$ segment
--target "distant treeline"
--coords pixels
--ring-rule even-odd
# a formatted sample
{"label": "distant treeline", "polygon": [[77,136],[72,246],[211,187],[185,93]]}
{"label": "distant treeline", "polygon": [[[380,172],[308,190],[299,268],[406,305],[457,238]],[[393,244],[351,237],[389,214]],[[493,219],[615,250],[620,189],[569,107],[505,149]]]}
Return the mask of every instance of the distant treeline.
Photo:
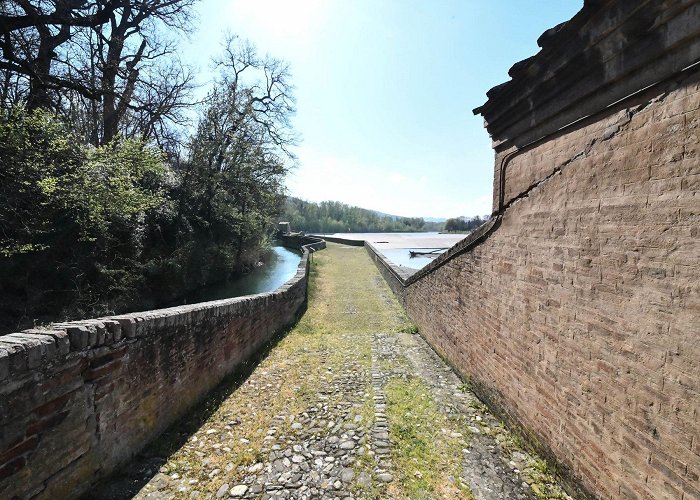
{"label": "distant treeline", "polygon": [[442,223],[427,222],[422,218],[402,217],[380,214],[374,211],[333,201],[326,201],[318,203],[309,202],[293,197],[288,197],[280,220],[290,222],[292,230],[321,233],[352,232],[407,232],[438,231],[442,228]]}
{"label": "distant treeline", "polygon": [[489,216],[476,216],[474,217],[460,217],[447,219],[444,225],[444,231],[463,232],[470,232],[477,228],[485,222],[489,220]]}

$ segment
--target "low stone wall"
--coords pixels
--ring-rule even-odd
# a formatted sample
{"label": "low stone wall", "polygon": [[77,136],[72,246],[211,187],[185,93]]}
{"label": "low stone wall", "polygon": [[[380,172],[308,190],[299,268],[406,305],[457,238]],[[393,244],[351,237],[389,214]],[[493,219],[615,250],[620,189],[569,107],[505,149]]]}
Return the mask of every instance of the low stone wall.
{"label": "low stone wall", "polygon": [[405,306],[405,292],[404,288],[406,281],[411,275],[411,274],[395,264],[388,259],[373,245],[369,242],[365,240],[364,245],[370,257],[374,262],[379,271],[401,304]]}
{"label": "low stone wall", "polygon": [[[309,247],[305,248],[296,276],[274,292],[91,320],[52,325],[50,329],[29,330],[0,337],[0,498],[75,498],[130,458],[202,398],[224,378],[246,363],[256,353],[296,320],[304,310],[307,298]],[[315,248],[325,246],[325,242],[313,241]]]}
{"label": "low stone wall", "polygon": [[287,234],[283,234],[278,237],[286,247],[300,248],[305,248],[311,252],[317,251],[326,248],[326,242],[320,237],[311,235]]}
{"label": "low stone wall", "polygon": [[352,246],[364,246],[365,243],[364,240],[360,240],[347,238],[319,235],[312,235],[313,237],[320,238],[324,240],[329,242],[342,244]]}

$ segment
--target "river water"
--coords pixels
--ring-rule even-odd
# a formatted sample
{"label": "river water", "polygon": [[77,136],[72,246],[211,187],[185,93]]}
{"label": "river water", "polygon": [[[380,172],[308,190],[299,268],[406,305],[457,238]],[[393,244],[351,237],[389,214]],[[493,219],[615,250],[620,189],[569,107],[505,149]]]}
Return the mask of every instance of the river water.
{"label": "river water", "polygon": [[193,303],[224,299],[234,297],[273,291],[293,277],[296,273],[301,257],[301,253],[281,246],[274,246],[265,264],[244,275],[233,280],[201,288],[188,295],[181,303]]}

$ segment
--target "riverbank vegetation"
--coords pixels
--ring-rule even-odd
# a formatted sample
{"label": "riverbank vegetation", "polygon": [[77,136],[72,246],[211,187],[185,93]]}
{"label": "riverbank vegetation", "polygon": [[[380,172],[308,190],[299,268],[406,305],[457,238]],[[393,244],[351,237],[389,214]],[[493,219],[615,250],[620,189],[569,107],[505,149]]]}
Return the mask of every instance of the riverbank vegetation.
{"label": "riverbank vegetation", "polygon": [[0,331],[9,331],[45,321],[101,315],[160,306],[192,290],[255,266],[268,243],[283,200],[284,176],[294,159],[289,150],[296,140],[290,122],[294,107],[288,68],[281,60],[258,56],[253,45],[229,35],[215,64],[217,75],[209,93],[197,100],[192,74],[176,57],[177,37],[190,30],[193,0],[167,0],[59,2],[48,0],[39,2],[11,2],[0,7],[0,31],[5,39],[0,60]]}
{"label": "riverbank vegetation", "polygon": [[288,196],[284,205],[284,210],[279,220],[288,221],[294,230],[319,233],[354,232],[409,232],[438,231],[442,229],[442,223],[428,222],[421,218],[400,217],[384,214],[334,201],[325,201],[318,203],[310,202]]}
{"label": "riverbank vegetation", "polygon": [[444,223],[444,232],[463,232],[467,233],[474,230],[489,220],[489,216],[477,216],[471,217],[464,217],[450,218]]}

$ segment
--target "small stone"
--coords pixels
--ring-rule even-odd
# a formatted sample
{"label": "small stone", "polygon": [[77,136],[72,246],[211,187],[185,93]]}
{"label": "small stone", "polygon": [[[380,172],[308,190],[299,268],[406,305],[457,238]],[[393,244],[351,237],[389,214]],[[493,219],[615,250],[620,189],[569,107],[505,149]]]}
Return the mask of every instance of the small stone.
{"label": "small stone", "polygon": [[351,482],[354,477],[354,472],[351,468],[346,468],[342,470],[341,475],[341,480],[346,483],[347,483]]}
{"label": "small stone", "polygon": [[387,483],[392,481],[393,480],[393,476],[389,473],[381,473],[377,476],[380,481],[385,482]]}
{"label": "small stone", "polygon": [[347,440],[340,443],[340,449],[347,450],[353,449],[355,447],[355,443],[354,442],[350,440]]}
{"label": "small stone", "polygon": [[218,498],[221,498],[225,496],[228,491],[229,487],[229,485],[227,484],[223,484],[218,490],[216,494],[217,499]]}
{"label": "small stone", "polygon": [[368,473],[364,472],[361,472],[357,478],[357,482],[358,484],[363,486],[367,486],[371,484],[371,477]]}
{"label": "small stone", "polygon": [[295,430],[299,430],[303,428],[303,426],[301,423],[297,422],[296,422],[291,425],[291,428]]}
{"label": "small stone", "polygon": [[248,489],[248,485],[237,485],[230,490],[230,496],[235,498],[242,497],[246,493]]}

